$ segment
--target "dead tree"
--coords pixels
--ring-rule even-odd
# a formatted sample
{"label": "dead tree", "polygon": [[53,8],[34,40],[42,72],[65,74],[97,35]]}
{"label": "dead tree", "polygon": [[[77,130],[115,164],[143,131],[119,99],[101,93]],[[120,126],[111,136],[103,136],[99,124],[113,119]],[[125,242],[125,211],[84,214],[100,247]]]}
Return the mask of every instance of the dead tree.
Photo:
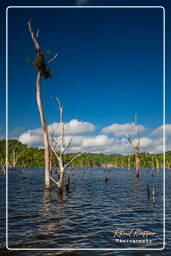
{"label": "dead tree", "polygon": [[19,152],[19,153],[15,151],[15,148],[12,152],[12,167],[14,167],[15,168],[19,157],[21,156],[22,152]]}
{"label": "dead tree", "polygon": [[[61,104],[58,98],[57,99],[59,108],[60,118],[60,135],[61,135],[57,140],[53,135],[52,140],[50,146],[56,157],[58,161],[59,167],[58,178],[56,181],[51,175],[50,178],[56,185],[59,193],[62,194],[63,192],[64,182],[64,178],[66,167],[67,167],[78,157],[83,153],[80,153],[71,159],[68,163],[64,164],[64,154],[71,144],[72,139],[71,138],[67,144],[65,144],[65,135],[63,117],[63,106],[61,106]],[[57,152],[57,148],[59,148],[59,152]],[[69,189],[67,186],[67,190],[69,191]],[[69,185],[70,183],[70,177],[69,180]],[[69,176],[69,173],[68,174]]]}
{"label": "dead tree", "polygon": [[[134,151],[135,159],[135,165],[136,173],[136,177],[139,177],[140,159],[139,161],[140,144],[140,131],[137,125],[136,125],[137,135],[137,142],[134,144],[131,139],[129,135],[127,135],[128,141],[132,147]],[[134,123],[136,124],[136,122]]]}
{"label": "dead tree", "polygon": [[41,93],[40,86],[42,77],[47,78],[51,76],[51,73],[47,67],[49,63],[50,63],[59,55],[57,54],[46,63],[45,62],[45,58],[43,53],[40,49],[40,48],[39,44],[37,40],[39,35],[39,31],[36,33],[33,32],[31,23],[30,21],[26,24],[28,24],[29,31],[32,39],[35,46],[36,56],[35,60],[34,65],[37,69],[36,89],[36,95],[38,108],[40,116],[41,124],[43,133],[44,145],[44,149],[45,155],[44,159],[45,163],[45,187],[46,189],[50,189],[50,168],[49,149],[49,141],[47,124],[46,123],[44,111],[41,97]]}
{"label": "dead tree", "polygon": [[18,144],[17,144],[13,146],[11,154],[9,156],[9,164],[8,162],[9,167],[15,168],[17,165],[17,164],[19,157],[22,157],[20,156],[24,153],[18,148]]}
{"label": "dead tree", "polygon": [[128,171],[130,171],[130,155],[128,155]]}

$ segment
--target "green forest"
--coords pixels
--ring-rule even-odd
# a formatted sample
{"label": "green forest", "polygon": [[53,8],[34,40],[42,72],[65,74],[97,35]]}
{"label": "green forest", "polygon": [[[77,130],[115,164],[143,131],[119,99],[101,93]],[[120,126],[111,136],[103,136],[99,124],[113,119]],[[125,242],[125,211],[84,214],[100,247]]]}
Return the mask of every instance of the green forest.
{"label": "green forest", "polygon": [[[41,148],[29,147],[23,144],[17,140],[8,140],[8,167],[44,167],[44,149]],[[76,159],[70,164],[70,167],[102,167],[106,168],[115,167],[115,168],[120,167],[134,167],[135,163],[134,154],[129,155],[113,154],[107,155],[100,153],[99,154],[95,153],[83,153]],[[139,153],[140,163],[140,168],[146,168],[150,167],[154,168],[163,167],[163,153],[159,154]],[[1,139],[0,144],[0,167],[5,166],[6,152],[6,141]],[[171,168],[171,150],[166,153],[166,168]],[[64,154],[64,162],[66,163],[70,161],[76,154],[72,153]],[[58,166],[58,162],[54,156],[53,166]]]}

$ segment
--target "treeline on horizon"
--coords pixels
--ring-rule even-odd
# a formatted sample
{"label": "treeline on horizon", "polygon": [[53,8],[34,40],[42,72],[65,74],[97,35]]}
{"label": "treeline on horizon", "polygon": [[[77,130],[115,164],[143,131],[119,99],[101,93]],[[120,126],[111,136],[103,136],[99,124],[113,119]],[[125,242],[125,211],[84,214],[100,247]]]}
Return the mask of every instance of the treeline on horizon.
{"label": "treeline on horizon", "polygon": [[[17,140],[8,140],[8,163],[9,167],[44,167],[44,149],[41,148],[29,147],[27,145],[23,144]],[[135,161],[134,154],[127,155],[115,154],[106,155],[101,153],[84,153],[81,155],[70,164],[70,167],[105,167],[103,168],[111,167],[120,168],[135,167]],[[140,162],[140,168],[146,168],[150,167],[153,168],[163,168],[163,153],[157,154],[141,153],[139,154]],[[6,152],[6,141],[1,139],[0,144],[0,166],[5,166]],[[166,155],[166,159],[165,163],[167,168],[171,168],[171,151],[167,151],[165,155]],[[64,155],[64,162],[68,162],[77,154],[69,153]],[[53,166],[58,166],[58,162],[54,155]]]}

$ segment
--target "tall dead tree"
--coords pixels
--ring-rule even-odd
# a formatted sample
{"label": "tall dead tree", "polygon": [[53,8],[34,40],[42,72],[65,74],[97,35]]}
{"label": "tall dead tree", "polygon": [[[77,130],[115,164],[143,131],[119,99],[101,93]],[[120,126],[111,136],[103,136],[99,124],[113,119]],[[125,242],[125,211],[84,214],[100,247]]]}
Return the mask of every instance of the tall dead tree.
{"label": "tall dead tree", "polygon": [[136,121],[135,121],[137,136],[137,140],[135,144],[132,141],[129,135],[127,135],[128,141],[132,147],[134,151],[135,159],[135,165],[136,173],[136,177],[139,177],[140,159],[139,161],[140,144],[140,131],[138,127],[138,125],[136,125]]}
{"label": "tall dead tree", "polygon": [[39,35],[39,29],[36,34],[33,32],[32,27],[31,21],[27,22],[29,30],[32,39],[35,46],[35,51],[36,55],[34,65],[37,69],[36,88],[36,96],[38,108],[39,111],[41,124],[43,133],[44,145],[45,157],[44,155],[45,167],[45,187],[46,189],[50,189],[50,175],[49,146],[49,141],[47,123],[46,123],[44,111],[41,97],[41,93],[40,86],[42,77],[43,78],[48,78],[52,75],[48,68],[48,64],[52,62],[57,56],[59,54],[57,54],[46,63],[45,60],[45,56],[43,52],[41,50],[39,44],[37,40]]}
{"label": "tall dead tree", "polygon": [[[68,142],[68,143],[65,144],[65,134],[63,118],[63,106],[61,106],[61,104],[58,98],[57,99],[59,108],[60,118],[60,134],[61,136],[57,139],[55,139],[54,134],[54,132],[52,132],[53,135],[51,139],[51,145],[50,143],[51,148],[55,155],[58,161],[59,167],[58,175],[58,179],[56,181],[51,175],[50,178],[56,185],[59,193],[62,194],[63,192],[64,182],[64,178],[66,167],[68,167],[70,164],[72,162],[83,153],[80,153],[71,159],[68,163],[64,164],[64,154],[65,152],[71,144],[72,140],[71,138]],[[68,187],[70,183],[70,178],[68,175]],[[57,152],[57,149],[59,149],[59,152]]]}

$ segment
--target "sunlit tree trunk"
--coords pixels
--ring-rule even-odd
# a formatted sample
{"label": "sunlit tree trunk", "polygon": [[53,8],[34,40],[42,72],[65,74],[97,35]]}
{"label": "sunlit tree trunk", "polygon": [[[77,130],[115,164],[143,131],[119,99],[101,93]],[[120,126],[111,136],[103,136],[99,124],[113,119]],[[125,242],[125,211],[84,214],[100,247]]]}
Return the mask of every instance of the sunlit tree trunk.
{"label": "sunlit tree trunk", "polygon": [[17,149],[15,145],[12,151],[11,164],[11,166],[15,168],[17,164],[19,156],[20,157],[22,153],[23,152],[17,152]]}
{"label": "sunlit tree trunk", "polygon": [[[134,151],[135,159],[135,163],[136,177],[139,177],[140,159],[139,161],[140,144],[140,131],[137,125],[136,124],[137,136],[137,143],[134,145],[130,137],[128,136],[130,135],[127,135],[128,141],[132,147]],[[136,123],[136,116],[135,118],[135,125]]]}
{"label": "sunlit tree trunk", "polygon": [[139,152],[135,152],[135,165],[136,173],[136,177],[139,177],[139,173],[140,163],[139,156]]}
{"label": "sunlit tree trunk", "polygon": [[44,112],[41,97],[40,87],[41,77],[41,72],[39,71],[37,75],[36,84],[36,95],[38,108],[40,116],[41,124],[43,133],[44,147],[44,152],[45,170],[45,187],[46,189],[50,189],[50,173],[49,156],[49,145],[48,130],[44,114]]}
{"label": "sunlit tree trunk", "polygon": [[128,157],[128,171],[130,171],[130,154]]}
{"label": "sunlit tree trunk", "polygon": [[[38,108],[40,116],[41,123],[43,134],[44,146],[44,150],[45,172],[45,187],[46,189],[50,189],[50,172],[49,145],[48,130],[45,118],[42,102],[41,97],[41,91],[40,89],[41,79],[43,75],[47,78],[47,74],[49,74],[49,72],[47,68],[47,65],[53,61],[58,55],[59,54],[54,55],[54,57],[50,59],[46,64],[44,60],[44,55],[41,53],[39,44],[37,40],[39,35],[39,29],[36,34],[33,32],[31,23],[30,21],[26,24],[28,24],[29,31],[35,47],[36,52],[39,58],[39,60],[37,60],[37,66],[36,66],[38,70],[36,82],[36,95]],[[45,75],[46,73],[46,77]]]}

